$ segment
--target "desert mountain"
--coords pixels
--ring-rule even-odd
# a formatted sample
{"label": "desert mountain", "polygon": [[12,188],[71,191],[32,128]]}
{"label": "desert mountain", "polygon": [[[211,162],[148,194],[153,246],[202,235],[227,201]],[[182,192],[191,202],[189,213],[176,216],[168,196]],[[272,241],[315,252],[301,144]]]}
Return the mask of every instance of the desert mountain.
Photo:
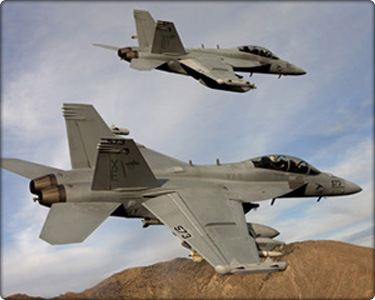
{"label": "desert mountain", "polygon": [[[80,293],[67,293],[53,299],[70,299],[372,299],[374,295],[374,249],[333,241],[308,241],[286,245],[283,251],[284,255],[279,259],[288,263],[288,268],[283,272],[267,274],[231,275],[218,275],[209,264],[204,261],[197,263],[185,258],[178,258],[168,262],[164,262],[145,267],[139,267],[125,270],[106,279],[97,285]],[[6,298],[10,300],[19,299],[42,299],[28,297],[24,295],[13,295]]]}

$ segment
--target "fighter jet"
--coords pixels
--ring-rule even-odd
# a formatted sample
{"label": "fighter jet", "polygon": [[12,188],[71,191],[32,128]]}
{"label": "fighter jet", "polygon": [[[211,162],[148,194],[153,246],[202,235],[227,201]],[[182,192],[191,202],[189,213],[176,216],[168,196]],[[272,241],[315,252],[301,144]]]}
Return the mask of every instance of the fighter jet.
{"label": "fighter jet", "polygon": [[119,47],[101,44],[95,44],[93,45],[116,51],[120,59],[130,62],[130,67],[137,70],[151,70],[155,69],[190,76],[197,80],[202,84],[210,88],[235,92],[245,92],[256,88],[255,84],[243,79],[243,77],[235,73],[235,71],[242,72],[256,73],[277,74],[279,78],[283,75],[302,75],[306,73],[304,70],[278,57],[271,51],[263,47],[250,45],[237,47],[226,49],[221,49],[217,45],[217,49],[199,48],[186,48],[184,47],[173,23],[166,21],[157,21],[156,23],[148,11],[134,10],[134,15],[136,26],[137,35],[131,37],[138,39],[139,47]]}
{"label": "fighter jet", "polygon": [[[197,165],[180,161],[135,143],[133,139],[119,135],[129,134],[128,130],[114,126],[108,127],[93,106],[80,104],[63,104],[63,111],[67,130],[72,170],[63,170],[18,159],[1,159],[1,167],[24,177],[31,179],[29,187],[31,193],[37,196],[33,199],[41,205],[49,207],[49,213],[39,237],[53,245],[83,242],[108,216],[143,219],[143,226],[166,225],[184,246],[192,250],[193,259],[205,259],[221,274],[255,273],[281,271],[285,270],[287,263],[272,260],[271,256],[277,256],[278,251],[271,251],[284,243],[273,239],[279,233],[274,229],[264,225],[246,223],[245,214],[259,206],[258,202],[278,198],[303,197],[341,196],[360,192],[362,188],[351,182],[328,173],[322,172],[305,161],[294,157],[283,155],[269,155],[234,163],[221,163],[218,159],[215,165]],[[259,256],[267,256],[266,260],[262,261]]]}

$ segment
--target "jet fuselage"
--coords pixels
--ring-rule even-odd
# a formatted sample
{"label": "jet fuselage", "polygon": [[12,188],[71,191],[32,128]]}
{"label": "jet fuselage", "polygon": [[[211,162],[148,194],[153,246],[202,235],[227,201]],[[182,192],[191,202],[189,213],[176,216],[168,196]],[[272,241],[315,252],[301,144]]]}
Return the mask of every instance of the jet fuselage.
{"label": "jet fuselage", "polygon": [[[125,48],[119,49],[118,54],[120,58],[130,62],[134,59],[140,58],[154,60],[161,60],[165,61],[165,65],[160,66],[157,69],[169,72],[172,72],[184,75],[191,75],[188,69],[186,71],[186,66],[180,65],[178,60],[194,58],[208,60],[213,57],[218,58],[224,62],[232,66],[234,71],[242,72],[257,73],[284,75],[303,75],[307,73],[304,70],[297,66],[287,61],[274,56],[275,57],[264,57],[250,53],[242,52],[237,48],[220,49],[200,48],[186,48],[187,53],[183,55],[165,54],[160,54],[152,53],[148,51],[144,51],[138,47],[127,47]],[[128,52],[121,51],[123,49],[132,49]],[[258,66],[253,66],[255,62]]]}
{"label": "jet fuselage", "polygon": [[[108,201],[123,202],[123,207],[119,210],[115,211],[113,215],[137,218],[155,218],[140,204],[148,198],[186,188],[197,188],[202,189],[216,187],[234,199],[245,203],[249,201],[254,190],[261,190],[262,197],[256,201],[270,200],[269,192],[272,187],[283,186],[288,188],[292,191],[278,198],[313,197],[336,196],[349,195],[361,191],[360,187],[349,181],[331,174],[319,171],[305,162],[296,158],[291,158],[287,156],[276,156],[284,158],[284,162],[288,167],[282,166],[286,171],[278,169],[276,165],[258,163],[266,157],[235,163],[208,165],[192,165],[180,166],[156,171],[155,175],[161,185],[160,187],[149,189],[136,188],[132,189],[126,188],[120,188],[113,191],[93,191],[91,188],[93,176],[93,169],[85,169],[73,170],[58,174],[54,174],[58,185],[63,185],[66,201],[79,202],[80,200],[101,202],[104,198]],[[42,204],[51,194],[46,195],[44,189],[37,200]],[[291,170],[291,165],[297,162],[303,168]],[[56,190],[51,192],[54,198],[60,192]]]}

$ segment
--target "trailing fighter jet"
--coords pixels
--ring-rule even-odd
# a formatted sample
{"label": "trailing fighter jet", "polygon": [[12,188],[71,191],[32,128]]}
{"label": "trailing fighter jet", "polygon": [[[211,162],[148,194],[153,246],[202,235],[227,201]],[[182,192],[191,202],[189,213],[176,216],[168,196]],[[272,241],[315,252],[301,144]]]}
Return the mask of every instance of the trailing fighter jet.
{"label": "trailing fighter jet", "polygon": [[134,15],[136,26],[137,35],[133,37],[138,39],[139,47],[121,47],[99,44],[93,45],[117,51],[118,56],[123,60],[130,62],[130,67],[139,70],[151,70],[156,69],[191,76],[207,87],[215,89],[237,92],[245,92],[256,88],[254,83],[244,80],[243,77],[235,73],[235,71],[242,72],[257,73],[276,74],[280,77],[283,75],[302,75],[307,72],[285,60],[282,60],[269,50],[263,47],[257,46],[243,46],[226,49],[221,49],[217,45],[217,49],[195,48],[185,48],[182,43],[173,23],[166,21],[157,21],[156,23],[148,11],[134,10]]}
{"label": "trailing fighter jet", "polygon": [[[290,197],[314,197],[347,195],[360,192],[361,188],[352,182],[327,173],[322,172],[301,159],[283,155],[269,155],[234,163],[223,164],[217,161],[216,165],[195,165],[191,162],[186,163],[157,152],[136,143],[132,139],[119,136],[128,134],[129,130],[112,126],[108,127],[93,106],[80,104],[63,104],[63,111],[67,130],[72,170],[63,170],[17,159],[1,159],[1,167],[30,179],[30,192],[37,196],[33,199],[41,205],[51,208],[39,237],[53,245],[82,242],[109,216],[143,219],[143,227],[165,224],[182,242],[183,246],[192,250],[194,260],[204,258],[221,274],[253,273],[281,271],[286,268],[286,263],[273,261],[270,257],[277,256],[278,252],[273,250],[284,243],[272,239],[279,234],[276,230],[264,225],[246,223],[245,213],[259,206],[258,202],[272,199]],[[259,256],[268,256],[262,263]]]}

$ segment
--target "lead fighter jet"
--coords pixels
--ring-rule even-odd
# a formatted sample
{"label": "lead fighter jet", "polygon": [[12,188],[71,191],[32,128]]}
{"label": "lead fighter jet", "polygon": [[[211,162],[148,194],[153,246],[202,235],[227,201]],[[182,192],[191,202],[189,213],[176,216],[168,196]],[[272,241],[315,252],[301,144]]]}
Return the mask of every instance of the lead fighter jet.
{"label": "lead fighter jet", "polygon": [[148,11],[134,10],[134,15],[137,33],[136,37],[139,43],[138,47],[121,47],[99,44],[93,45],[117,51],[118,56],[122,59],[129,62],[131,68],[139,70],[151,70],[156,69],[191,76],[207,87],[215,89],[237,92],[246,92],[255,88],[255,84],[242,79],[243,77],[235,73],[234,71],[254,73],[276,74],[280,77],[283,75],[302,75],[307,72],[285,60],[279,58],[269,50],[263,47],[257,46],[244,46],[226,49],[222,49],[188,48],[184,48],[174,25],[172,22],[164,21],[157,21],[156,23]]}
{"label": "lead fighter jet", "polygon": [[[135,143],[133,139],[120,137],[115,134],[128,134],[128,130],[115,127],[109,128],[91,105],[73,104],[64,104],[63,109],[67,129],[72,170],[67,171],[17,159],[1,159],[1,167],[30,179],[30,192],[36,195],[35,202],[51,208],[41,233],[40,238],[53,245],[82,242],[109,216],[143,219],[144,226],[163,224],[169,228],[195,256],[200,256],[207,260],[219,274],[253,273],[281,271],[286,268],[286,263],[273,261],[269,252],[282,243],[271,239],[279,233],[268,226],[246,223],[245,214],[250,210],[259,206],[256,202],[272,199],[290,197],[315,197],[345,195],[360,192],[361,188],[355,184],[344,179],[320,171],[301,159],[282,155],[270,155],[235,163],[221,164],[218,160],[216,165],[198,165],[188,164],[167,156]],[[268,257],[263,263],[260,259],[260,255]]]}

